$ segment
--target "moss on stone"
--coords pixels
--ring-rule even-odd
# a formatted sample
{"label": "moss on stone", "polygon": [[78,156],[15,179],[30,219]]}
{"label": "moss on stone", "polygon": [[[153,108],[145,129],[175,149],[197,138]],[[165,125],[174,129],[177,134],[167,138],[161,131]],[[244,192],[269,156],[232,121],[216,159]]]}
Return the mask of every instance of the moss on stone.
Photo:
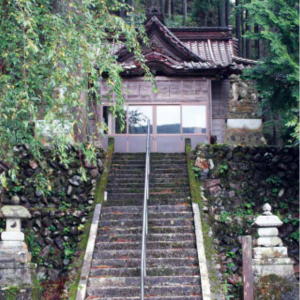
{"label": "moss on stone", "polygon": [[114,141],[112,137],[109,141],[108,149],[107,151],[106,158],[104,166],[104,169],[100,179],[97,183],[95,193],[95,204],[100,203],[102,203],[104,200],[104,192],[106,188],[108,180],[108,178],[111,166],[113,153],[114,153]]}
{"label": "moss on stone", "polygon": [[286,278],[280,277],[274,274],[273,274],[261,277],[255,285],[255,299],[258,300],[267,300],[271,299],[276,300],[289,299],[293,299],[288,296],[295,288],[294,284]]}
{"label": "moss on stone", "polygon": [[104,202],[104,193],[107,185],[114,149],[114,142],[112,138],[109,142],[108,149],[106,155],[106,159],[104,164],[104,168],[103,172],[96,185],[93,208],[89,216],[88,221],[85,225],[84,231],[81,237],[80,242],[77,249],[80,253],[80,255],[73,263],[70,267],[70,269],[77,270],[75,274],[65,285],[68,290],[68,300],[75,300],[76,298],[77,291],[80,278],[81,269],[83,264],[86,247],[88,242],[90,229],[92,221],[95,205]]}
{"label": "moss on stone", "polygon": [[[210,229],[209,224],[205,222],[202,217],[201,217],[202,229],[204,244],[206,258],[209,263],[208,270],[209,274],[209,278],[211,286],[212,293],[218,294],[222,292],[220,283],[217,277],[216,270],[211,267],[213,261],[216,254],[213,245],[213,238],[209,235]],[[189,182],[192,200],[193,202],[198,204],[200,211],[201,216],[203,215],[203,209],[204,205],[201,182],[197,179],[193,170],[192,150],[190,144],[187,140],[185,148],[187,163]]]}

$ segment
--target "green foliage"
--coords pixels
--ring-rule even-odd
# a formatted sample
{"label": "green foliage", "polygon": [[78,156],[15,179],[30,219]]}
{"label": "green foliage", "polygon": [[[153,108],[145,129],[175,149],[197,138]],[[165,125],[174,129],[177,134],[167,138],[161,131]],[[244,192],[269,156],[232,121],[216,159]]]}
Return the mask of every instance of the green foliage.
{"label": "green foliage", "polygon": [[64,247],[64,257],[69,259],[72,258],[75,252],[73,245],[70,243],[65,242],[63,245]]}
{"label": "green foliage", "polygon": [[299,243],[299,228],[297,231],[293,232],[288,236],[293,239],[297,242]]}
{"label": "green foliage", "polygon": [[[121,36],[129,50],[134,52],[137,59],[144,67],[139,40],[145,41],[142,27],[138,32],[130,19],[130,8],[116,0],[53,1],[47,0],[22,0],[10,1],[0,0],[0,56],[0,159],[8,163],[16,173],[20,157],[16,151],[16,146],[25,144],[37,162],[42,160],[42,140],[38,137],[39,131],[38,122],[41,118],[56,129],[61,128],[60,132],[50,137],[52,148],[56,151],[62,163],[69,163],[69,158],[67,152],[69,143],[73,136],[63,131],[69,126],[78,128],[80,135],[85,133],[80,131],[84,120],[82,116],[86,103],[82,100],[84,93],[91,95],[96,101],[100,101],[99,76],[106,73],[109,87],[116,96],[115,112],[122,110],[122,83],[120,75],[122,68],[117,62],[117,57],[111,54],[113,46],[118,43]],[[122,8],[129,10],[128,17],[126,22],[115,13]],[[93,148],[88,145],[83,145],[84,153],[89,159],[93,159]],[[3,185],[5,180],[2,175],[1,180]]]}
{"label": "green foliage", "polygon": [[219,176],[224,176],[226,173],[227,175],[227,173],[229,169],[229,167],[227,163],[224,162],[220,164],[217,169],[217,174],[221,175]]}
{"label": "green foliage", "polygon": [[38,242],[38,238],[34,233],[34,232],[27,230],[26,234],[25,232],[25,237],[26,243],[28,246],[30,253],[31,251],[32,259],[33,261],[39,264],[42,262],[42,258],[40,257],[41,249],[42,251],[41,247]]}
{"label": "green foliage", "polygon": [[293,143],[298,141],[299,131],[298,113],[299,99],[299,86],[298,82],[299,78],[299,39],[298,35],[299,19],[299,8],[298,1],[294,0],[254,0],[249,3],[244,5],[251,17],[248,21],[249,25],[253,25],[258,24],[261,29],[259,33],[255,32],[249,32],[246,36],[253,39],[264,41],[268,47],[268,56],[261,61],[253,68],[244,72],[247,78],[255,80],[257,88],[262,99],[262,104],[265,109],[270,109],[273,115],[281,115],[275,118],[279,123],[282,119],[284,126],[283,136],[288,143]]}
{"label": "green foliage", "polygon": [[267,183],[277,186],[279,186],[282,182],[281,178],[275,175],[270,175],[272,176],[269,176],[266,180]]}
{"label": "green foliage", "polygon": [[5,299],[8,300],[16,300],[18,295],[20,292],[20,287],[14,286],[12,286],[5,289]]}
{"label": "green foliage", "polygon": [[201,169],[199,167],[195,166],[193,166],[192,169],[193,170],[196,177],[199,178],[201,177]]}

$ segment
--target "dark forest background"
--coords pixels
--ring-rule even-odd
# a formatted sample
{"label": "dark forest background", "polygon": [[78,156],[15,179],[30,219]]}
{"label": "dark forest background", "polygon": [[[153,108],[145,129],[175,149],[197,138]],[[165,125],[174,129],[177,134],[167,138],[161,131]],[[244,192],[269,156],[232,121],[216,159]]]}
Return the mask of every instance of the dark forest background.
{"label": "dark forest background", "polygon": [[244,5],[250,3],[250,0],[164,0],[130,0],[125,2],[135,8],[135,14],[137,18],[144,14],[150,7],[157,6],[163,14],[166,24],[171,27],[188,26],[197,26],[212,27],[219,26],[223,27],[228,26],[232,26],[234,35],[239,41],[239,55],[247,58],[258,59],[267,55],[267,47],[262,41],[252,40],[245,34],[251,32],[259,34],[262,29],[258,24],[252,24],[251,15],[248,10]]}

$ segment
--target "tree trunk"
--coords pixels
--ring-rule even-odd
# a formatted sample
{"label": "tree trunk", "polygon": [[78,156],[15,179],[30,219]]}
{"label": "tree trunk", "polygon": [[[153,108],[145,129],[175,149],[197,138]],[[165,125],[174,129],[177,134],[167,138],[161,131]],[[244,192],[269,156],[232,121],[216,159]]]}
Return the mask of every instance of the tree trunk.
{"label": "tree trunk", "polygon": [[240,8],[236,8],[239,6],[239,0],[237,0],[235,1],[236,11],[236,19],[235,23],[236,29],[236,37],[238,40],[238,54],[241,55],[242,55],[242,49],[241,32],[241,15]]}
{"label": "tree trunk", "polygon": [[227,0],[221,0],[219,4],[219,26],[224,27],[226,26],[226,3],[225,1]]}
{"label": "tree trunk", "polygon": [[204,13],[203,22],[203,26],[208,26],[208,12],[206,12]]}
{"label": "tree trunk", "polygon": [[168,0],[168,17],[171,18],[172,12],[172,6],[171,8],[172,4],[172,0]]}
{"label": "tree trunk", "polygon": [[[257,39],[255,41],[255,55],[256,59],[259,59],[260,57],[260,41],[261,40]],[[259,25],[256,24],[254,27],[254,31],[255,33],[259,33],[260,29],[259,30]]]}
{"label": "tree trunk", "polygon": [[[251,46],[249,38],[245,38],[245,44],[246,52],[245,54],[247,58],[250,58],[251,54],[251,51],[250,46]],[[249,14],[247,9],[246,11],[246,16],[245,23],[246,29],[245,27],[245,32],[249,32],[251,30],[248,19],[249,18]]]}
{"label": "tree trunk", "polygon": [[229,25],[230,11],[230,1],[228,0],[226,0],[225,7],[226,5],[226,10],[225,21],[227,27]]}
{"label": "tree trunk", "polygon": [[160,0],[160,7],[161,13],[164,19],[165,15],[165,0]]}
{"label": "tree trunk", "polygon": [[243,9],[241,9],[241,40],[242,48],[241,46],[242,51],[241,55],[244,57],[246,52],[245,37],[244,39],[245,29],[245,20],[244,13],[245,13]]}
{"label": "tree trunk", "polygon": [[183,0],[183,24],[186,25],[187,23],[187,0]]}

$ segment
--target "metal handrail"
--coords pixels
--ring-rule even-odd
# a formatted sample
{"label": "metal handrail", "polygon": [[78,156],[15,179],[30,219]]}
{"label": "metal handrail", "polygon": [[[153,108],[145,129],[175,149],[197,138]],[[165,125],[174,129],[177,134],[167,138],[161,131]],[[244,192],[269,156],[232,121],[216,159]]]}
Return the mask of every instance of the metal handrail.
{"label": "metal handrail", "polygon": [[148,232],[148,211],[149,187],[150,165],[150,153],[151,149],[150,144],[150,122],[148,119],[147,124],[147,130],[146,151],[145,173],[144,198],[143,207],[143,220],[142,241],[141,263],[141,300],[144,300],[144,283],[146,275],[146,240]]}

